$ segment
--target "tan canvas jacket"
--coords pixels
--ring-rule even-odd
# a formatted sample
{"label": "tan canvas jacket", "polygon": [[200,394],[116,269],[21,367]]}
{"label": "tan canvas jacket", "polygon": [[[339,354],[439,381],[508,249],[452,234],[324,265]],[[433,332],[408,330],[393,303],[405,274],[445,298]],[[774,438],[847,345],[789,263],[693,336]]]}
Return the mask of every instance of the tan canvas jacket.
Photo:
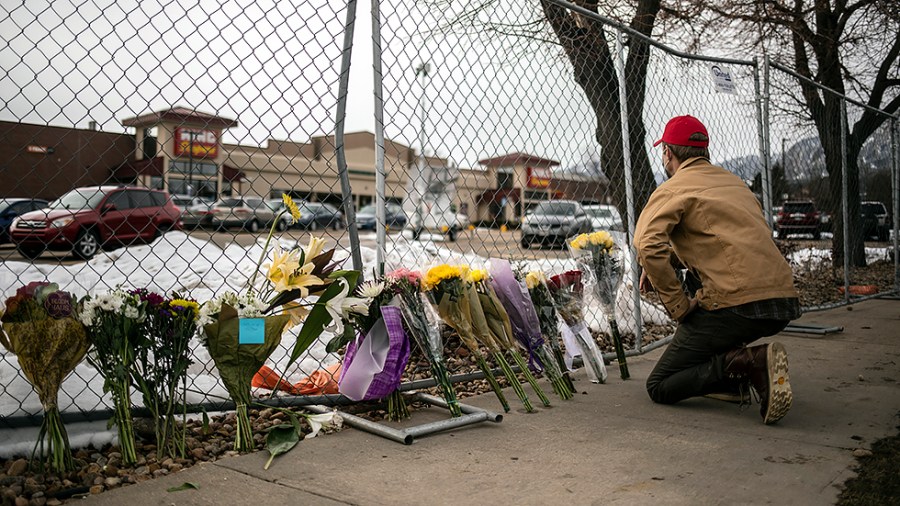
{"label": "tan canvas jacket", "polygon": [[659,186],[653,193],[638,219],[634,241],[639,260],[671,316],[680,321],[689,310],[689,300],[682,290],[671,261],[672,254],[699,277],[703,287],[697,294],[700,307],[709,310],[722,309],[760,300],[798,296],[794,286],[790,267],[775,245],[756,197],[739,177],[703,158],[692,158],[685,161],[673,177]]}

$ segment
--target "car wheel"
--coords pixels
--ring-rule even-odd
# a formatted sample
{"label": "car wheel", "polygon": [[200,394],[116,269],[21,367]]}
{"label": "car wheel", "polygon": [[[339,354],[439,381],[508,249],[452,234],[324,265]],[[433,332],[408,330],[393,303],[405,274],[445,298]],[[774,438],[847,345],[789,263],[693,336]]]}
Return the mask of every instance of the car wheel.
{"label": "car wheel", "polygon": [[821,239],[821,232],[819,229],[815,229],[813,232],[813,237],[816,241],[817,240]]}
{"label": "car wheel", "polygon": [[520,242],[522,248],[525,249],[530,249],[531,245],[531,241],[529,240],[525,237],[523,237]]}
{"label": "car wheel", "polygon": [[80,231],[74,245],[73,254],[77,257],[84,260],[88,260],[94,257],[100,249],[100,240],[96,231],[88,229]]}
{"label": "car wheel", "polygon": [[279,219],[275,229],[279,232],[283,232],[287,230],[288,226],[285,220],[281,219]]}
{"label": "car wheel", "polygon": [[448,232],[448,238],[450,242],[455,242],[457,238],[457,233],[455,228],[451,227]]}
{"label": "car wheel", "polygon": [[311,231],[317,231],[319,227],[318,222],[314,220],[310,222],[308,229]]}
{"label": "car wheel", "polygon": [[24,257],[31,260],[35,259],[43,253],[45,249],[43,246],[29,246],[21,245],[17,247],[18,252]]}
{"label": "car wheel", "polygon": [[259,222],[255,219],[254,219],[249,222],[247,226],[247,230],[252,233],[256,233],[259,231],[260,225],[259,227]]}
{"label": "car wheel", "polygon": [[343,226],[342,222],[340,220],[337,220],[333,221],[333,230],[335,231],[339,231]]}

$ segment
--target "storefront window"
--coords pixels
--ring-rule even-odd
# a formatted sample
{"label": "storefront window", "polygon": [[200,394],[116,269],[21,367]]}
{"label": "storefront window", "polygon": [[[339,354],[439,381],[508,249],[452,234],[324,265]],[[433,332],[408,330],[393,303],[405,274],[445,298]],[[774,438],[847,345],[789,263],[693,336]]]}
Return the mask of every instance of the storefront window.
{"label": "storefront window", "polygon": [[164,189],[164,178],[157,176],[150,176],[149,187],[151,189],[160,190]]}
{"label": "storefront window", "polygon": [[183,160],[174,160],[170,162],[170,173],[193,175],[216,176],[218,171],[218,166],[213,163],[199,161]]}

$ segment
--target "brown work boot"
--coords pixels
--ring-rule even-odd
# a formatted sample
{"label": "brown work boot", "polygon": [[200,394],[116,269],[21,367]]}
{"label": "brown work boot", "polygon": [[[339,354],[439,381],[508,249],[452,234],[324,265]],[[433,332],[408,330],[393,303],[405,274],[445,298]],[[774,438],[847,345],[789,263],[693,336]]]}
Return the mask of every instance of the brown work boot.
{"label": "brown work boot", "polygon": [[789,381],[787,355],[783,345],[776,342],[768,344],[733,350],[727,353],[725,357],[725,374],[732,379],[748,379],[760,398],[760,412],[765,424],[773,423],[783,418],[792,405],[792,393]]}

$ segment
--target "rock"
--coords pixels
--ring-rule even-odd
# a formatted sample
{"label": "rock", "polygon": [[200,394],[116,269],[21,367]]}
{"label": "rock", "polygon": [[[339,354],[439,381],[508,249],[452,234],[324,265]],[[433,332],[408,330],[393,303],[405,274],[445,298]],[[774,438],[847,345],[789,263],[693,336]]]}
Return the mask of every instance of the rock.
{"label": "rock", "polygon": [[144,475],[149,475],[150,473],[148,466],[141,466],[135,469],[135,475],[141,476]]}
{"label": "rock", "polygon": [[871,457],[873,454],[870,450],[861,448],[857,449],[853,451],[853,457],[858,458]]}
{"label": "rock", "polygon": [[33,478],[27,478],[24,483],[23,491],[24,491],[26,495],[32,495],[41,489],[37,481]]}
{"label": "rock", "polygon": [[106,466],[108,462],[108,458],[104,456],[99,457],[101,458],[96,459],[97,466],[98,465],[102,467]]}
{"label": "rock", "polygon": [[55,498],[51,498],[47,500],[46,505],[47,506],[58,506],[63,505],[61,501]]}
{"label": "rock", "polygon": [[153,472],[153,477],[156,478],[167,475],[170,472],[166,469],[159,469]]}
{"label": "rock", "polygon": [[119,471],[119,470],[116,466],[112,465],[107,465],[104,470],[106,476],[110,477],[114,477],[118,475]]}
{"label": "rock", "polygon": [[33,499],[38,498],[46,496],[45,495],[43,491],[38,491],[33,494],[32,494],[31,498]]}
{"label": "rock", "polygon": [[99,459],[103,457],[104,456],[100,453],[95,453],[97,452],[90,454],[90,460],[95,461],[95,462]]}
{"label": "rock", "polygon": [[10,476],[19,476],[23,474],[28,468],[28,464],[27,460],[23,459],[18,459],[12,463],[9,469],[6,474]]}
{"label": "rock", "polygon": [[103,490],[104,490],[102,485],[95,485],[91,487],[90,488],[90,493],[93,495],[99,494],[103,492]]}
{"label": "rock", "polygon": [[156,463],[151,463],[150,465],[149,463],[148,469],[151,474],[160,469],[160,465]]}
{"label": "rock", "polygon": [[177,464],[173,464],[168,468],[170,472],[171,473],[175,473],[181,471],[184,467],[180,464],[175,463]]}
{"label": "rock", "polygon": [[460,347],[457,351],[457,355],[460,357],[464,357],[462,358],[469,356],[470,352],[465,348]]}
{"label": "rock", "polygon": [[93,485],[101,485],[104,483],[105,479],[105,478],[101,476],[97,476],[93,481]]}
{"label": "rock", "polygon": [[261,410],[258,415],[258,418],[265,419],[269,419],[272,415],[274,411],[272,408],[268,408]]}
{"label": "rock", "polygon": [[171,458],[166,458],[166,459],[162,461],[161,466],[166,468],[170,468],[174,463],[173,459]]}
{"label": "rock", "polygon": [[85,473],[90,474],[98,474],[102,472],[102,467],[95,463],[90,463],[85,470]]}
{"label": "rock", "polygon": [[15,503],[14,501],[15,506],[28,506],[29,504],[29,500],[24,497],[20,496],[15,498]]}
{"label": "rock", "polygon": [[198,460],[206,458],[206,451],[202,448],[195,448],[191,450],[191,455],[193,455],[195,459],[199,459]]}
{"label": "rock", "polygon": [[48,500],[44,497],[34,497],[28,502],[29,506],[45,506],[47,501]]}
{"label": "rock", "polygon": [[111,477],[105,479],[104,484],[107,488],[111,488],[119,486],[121,483],[121,479],[117,477]]}

